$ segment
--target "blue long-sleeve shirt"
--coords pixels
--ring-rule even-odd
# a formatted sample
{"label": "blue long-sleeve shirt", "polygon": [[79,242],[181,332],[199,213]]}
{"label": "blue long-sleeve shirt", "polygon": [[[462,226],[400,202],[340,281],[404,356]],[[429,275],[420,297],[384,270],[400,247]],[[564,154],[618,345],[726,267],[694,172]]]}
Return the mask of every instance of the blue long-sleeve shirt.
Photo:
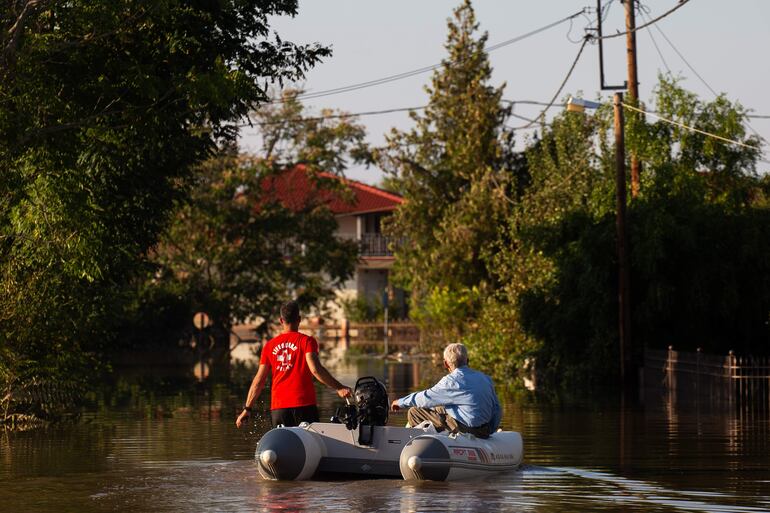
{"label": "blue long-sleeve shirt", "polygon": [[498,427],[501,417],[501,408],[491,378],[483,373],[472,369],[466,366],[461,366],[445,376],[432,388],[419,392],[412,393],[397,400],[401,408],[415,406],[429,408],[439,406],[444,406],[448,414],[457,420],[470,427],[478,427],[489,422],[490,432],[494,432]]}

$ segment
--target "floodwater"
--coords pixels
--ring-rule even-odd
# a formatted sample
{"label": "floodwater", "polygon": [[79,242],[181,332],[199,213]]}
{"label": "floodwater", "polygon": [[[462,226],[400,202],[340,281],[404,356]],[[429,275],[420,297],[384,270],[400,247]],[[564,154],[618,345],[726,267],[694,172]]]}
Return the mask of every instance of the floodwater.
{"label": "floodwater", "polygon": [[[524,435],[525,464],[520,470],[481,480],[447,483],[421,483],[392,480],[273,482],[261,480],[253,461],[254,447],[270,421],[262,414],[245,430],[239,431],[232,425],[236,408],[243,402],[243,393],[222,386],[206,393],[153,395],[132,389],[108,398],[76,424],[23,433],[0,433],[0,510],[10,512],[249,512],[332,511],[347,512],[497,511],[748,512],[770,511],[770,420],[767,415],[673,400],[660,392],[647,394],[643,401],[623,401],[618,398],[599,398],[568,404],[518,399],[505,401],[504,426]],[[387,380],[393,396],[425,384],[427,364],[387,364],[372,360],[337,366],[335,372],[344,382],[352,384],[357,376],[373,375]],[[330,415],[339,402],[334,394],[324,390],[319,397],[323,417]],[[389,423],[403,424],[404,415],[392,415]]]}

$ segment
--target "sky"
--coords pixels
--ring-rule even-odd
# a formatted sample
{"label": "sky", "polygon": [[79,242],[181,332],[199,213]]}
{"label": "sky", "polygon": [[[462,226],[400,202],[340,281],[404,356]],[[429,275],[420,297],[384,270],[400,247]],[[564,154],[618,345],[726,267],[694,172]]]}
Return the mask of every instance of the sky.
{"label": "sky", "polygon": [[[692,0],[653,26],[637,32],[637,55],[640,99],[649,103],[660,72],[682,77],[682,86],[706,100],[714,99],[713,89],[767,119],[750,119],[750,128],[769,142],[764,143],[764,159],[770,160],[770,63],[766,53],[770,46],[770,0]],[[285,40],[301,43],[319,43],[331,46],[334,54],[308,72],[302,85],[307,92],[322,91],[385,77],[439,63],[445,57],[446,23],[460,0],[300,0],[297,17],[272,17],[271,26]],[[489,32],[488,46],[528,33],[589,7],[590,13],[489,53],[493,70],[492,85],[506,84],[503,98],[514,101],[550,101],[576,58],[586,26],[594,26],[596,0],[477,0],[473,2],[481,31]],[[429,100],[424,88],[430,81],[430,72],[381,85],[304,101],[311,114],[325,108],[339,109],[350,113],[423,106]],[[613,91],[600,91],[598,46],[587,45],[560,97],[571,94],[593,100],[601,97],[610,101]],[[370,144],[381,145],[391,128],[406,130],[413,125],[406,112],[362,116],[358,120],[366,127]],[[605,82],[620,85],[626,80],[625,36],[604,41]],[[603,25],[605,35],[624,30],[624,7],[619,0],[613,0]],[[637,15],[637,26],[674,8],[678,0],[648,0],[641,2],[648,12],[647,17]],[[348,177],[375,185],[384,177],[378,168],[354,166],[347,171]],[[242,133],[241,146],[245,151],[258,151],[259,139],[248,129]],[[513,112],[529,118],[537,117],[543,106],[517,104]],[[515,132],[518,146],[522,150],[532,130]],[[770,163],[759,163],[760,172],[770,171]],[[548,119],[560,111],[554,106],[546,115]],[[512,118],[507,125],[518,126],[525,123]]]}

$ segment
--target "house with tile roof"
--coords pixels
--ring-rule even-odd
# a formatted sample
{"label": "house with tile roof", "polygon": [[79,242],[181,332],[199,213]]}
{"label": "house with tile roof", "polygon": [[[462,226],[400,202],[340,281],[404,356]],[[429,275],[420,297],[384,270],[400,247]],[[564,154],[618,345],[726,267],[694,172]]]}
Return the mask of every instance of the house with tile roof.
{"label": "house with tile roof", "polygon": [[[358,261],[353,275],[337,293],[337,305],[330,305],[334,317],[340,320],[343,316],[341,301],[364,298],[371,303],[378,303],[389,286],[389,275],[394,262],[393,254],[389,246],[390,240],[381,232],[382,220],[391,214],[404,201],[401,196],[379,188],[353,180],[326,173],[319,173],[319,179],[338,180],[346,186],[344,191],[322,189],[319,193],[319,188],[301,164],[268,180],[263,186],[270,189],[286,207],[300,209],[312,199],[320,200],[330,208],[338,223],[337,236],[358,241],[360,250]],[[404,301],[403,291],[390,289],[392,300],[403,305]]]}

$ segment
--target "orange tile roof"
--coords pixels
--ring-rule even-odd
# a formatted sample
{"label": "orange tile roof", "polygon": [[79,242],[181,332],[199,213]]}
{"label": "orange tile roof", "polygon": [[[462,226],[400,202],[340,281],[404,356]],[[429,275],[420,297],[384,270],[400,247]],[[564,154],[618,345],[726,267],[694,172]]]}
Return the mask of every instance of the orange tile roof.
{"label": "orange tile roof", "polygon": [[295,210],[299,210],[307,206],[311,199],[319,200],[327,205],[333,213],[338,215],[374,212],[387,212],[396,209],[403,201],[403,197],[373,186],[325,172],[319,173],[322,179],[339,180],[347,186],[351,193],[348,197],[343,193],[325,189],[319,191],[318,187],[308,175],[305,165],[298,165],[274,177],[267,179],[263,182],[263,191],[268,192],[273,192],[285,207]]}

